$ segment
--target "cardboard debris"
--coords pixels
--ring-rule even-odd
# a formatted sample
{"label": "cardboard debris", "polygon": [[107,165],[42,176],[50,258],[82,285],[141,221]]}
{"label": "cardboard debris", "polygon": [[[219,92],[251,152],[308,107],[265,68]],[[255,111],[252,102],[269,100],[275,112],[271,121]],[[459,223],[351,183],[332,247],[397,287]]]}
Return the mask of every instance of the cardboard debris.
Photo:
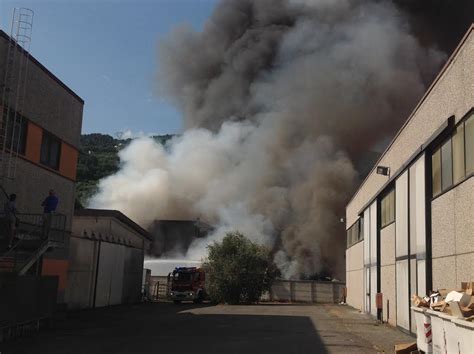
{"label": "cardboard debris", "polygon": [[445,301],[448,302],[457,302],[462,306],[468,306],[471,300],[471,296],[467,295],[467,294],[455,291],[452,291],[446,296]]}
{"label": "cardboard debris", "polygon": [[459,318],[463,318],[464,317],[460,307],[459,302],[453,301],[449,301],[451,302],[448,302],[450,310],[451,310],[451,315]]}
{"label": "cardboard debris", "polygon": [[419,307],[429,307],[429,303],[424,299],[416,295],[413,295],[412,298],[412,302],[414,306]]}
{"label": "cardboard debris", "polygon": [[439,289],[438,292],[444,299],[450,291],[451,290],[445,289]]}
{"label": "cardboard debris", "polygon": [[440,301],[430,305],[431,309],[442,312],[447,305],[447,303],[443,300],[441,301]]}
{"label": "cardboard debris", "polygon": [[428,307],[435,311],[443,312],[443,313],[470,321],[474,321],[474,282],[461,282],[461,290],[445,289],[440,289],[436,292],[432,292],[428,295],[430,296],[422,297],[415,294],[412,297],[413,306],[420,307]]}
{"label": "cardboard debris", "polygon": [[463,317],[469,317],[474,316],[474,309],[471,309],[467,307],[461,307],[461,311],[463,315]]}
{"label": "cardboard debris", "polygon": [[395,354],[409,354],[413,352],[414,350],[416,353],[417,349],[417,345],[416,342],[411,342],[413,343],[409,343],[399,344],[395,345]]}

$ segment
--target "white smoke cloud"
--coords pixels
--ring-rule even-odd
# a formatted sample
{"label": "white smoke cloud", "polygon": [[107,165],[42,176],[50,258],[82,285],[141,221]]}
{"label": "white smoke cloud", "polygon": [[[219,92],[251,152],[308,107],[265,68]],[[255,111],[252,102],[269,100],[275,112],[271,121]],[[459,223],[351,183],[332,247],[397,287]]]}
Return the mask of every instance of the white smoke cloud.
{"label": "white smoke cloud", "polygon": [[206,244],[222,238],[226,231],[239,230],[249,237],[276,250],[275,260],[286,276],[308,275],[327,270],[338,276],[342,274],[345,237],[344,227],[339,220],[359,178],[354,165],[360,163],[363,154],[395,131],[425,88],[425,78],[437,69],[444,56],[435,50],[422,48],[411,34],[402,16],[390,2],[371,1],[231,0],[221,2],[201,34],[184,28],[177,29],[161,46],[159,79],[163,89],[183,112],[187,130],[180,136],[169,141],[165,148],[146,138],[138,139],[120,153],[121,170],[100,182],[100,191],[91,202],[91,206],[119,209],[147,228],[154,219],[194,219],[199,217],[215,226],[215,232],[205,240],[196,240],[188,251],[188,259],[199,259],[206,255]]}

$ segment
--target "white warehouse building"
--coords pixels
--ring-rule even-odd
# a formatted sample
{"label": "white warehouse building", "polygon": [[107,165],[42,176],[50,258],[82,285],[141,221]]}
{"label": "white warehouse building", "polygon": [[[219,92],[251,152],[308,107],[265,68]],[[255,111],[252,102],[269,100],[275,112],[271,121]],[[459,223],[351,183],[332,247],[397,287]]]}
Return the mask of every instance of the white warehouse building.
{"label": "white warehouse building", "polygon": [[432,290],[447,288],[457,289],[462,281],[474,281],[474,24],[469,30],[442,70],[346,207],[346,225],[347,233],[346,268],[347,302],[354,307],[371,314],[405,331],[414,332],[414,317],[410,312],[410,296],[415,293],[423,295]]}

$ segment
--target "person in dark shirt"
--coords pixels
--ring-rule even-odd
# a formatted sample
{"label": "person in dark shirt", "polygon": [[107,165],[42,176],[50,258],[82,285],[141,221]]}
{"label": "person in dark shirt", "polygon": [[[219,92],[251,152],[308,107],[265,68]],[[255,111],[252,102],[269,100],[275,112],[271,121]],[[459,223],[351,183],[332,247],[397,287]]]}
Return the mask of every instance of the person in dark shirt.
{"label": "person in dark shirt", "polygon": [[50,189],[48,197],[45,198],[41,205],[44,207],[44,213],[46,214],[55,212],[59,201],[53,189]]}
{"label": "person in dark shirt", "polygon": [[49,196],[45,198],[41,205],[42,207],[43,205],[43,238],[48,238],[52,220],[53,214],[55,212],[59,202],[59,200],[55,194],[54,190],[52,188],[49,192]]}

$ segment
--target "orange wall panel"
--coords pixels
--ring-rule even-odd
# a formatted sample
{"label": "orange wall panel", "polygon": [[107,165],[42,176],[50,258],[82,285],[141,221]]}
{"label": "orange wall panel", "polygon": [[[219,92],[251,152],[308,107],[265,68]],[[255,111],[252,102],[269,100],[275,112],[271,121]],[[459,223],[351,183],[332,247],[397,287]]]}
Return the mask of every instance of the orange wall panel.
{"label": "orange wall panel", "polygon": [[27,135],[26,146],[25,157],[32,162],[39,163],[40,159],[41,146],[42,140],[43,129],[37,125],[31,122],[28,122]]}
{"label": "orange wall panel", "polygon": [[67,280],[67,276],[69,263],[67,260],[53,259],[48,259],[44,258],[42,266],[42,275],[49,276],[58,276],[59,280],[58,291],[62,291],[66,289]]}
{"label": "orange wall panel", "polygon": [[61,147],[60,166],[59,170],[60,174],[73,180],[77,179],[76,178],[77,163],[78,157],[78,152],[75,148],[64,142],[62,142]]}

